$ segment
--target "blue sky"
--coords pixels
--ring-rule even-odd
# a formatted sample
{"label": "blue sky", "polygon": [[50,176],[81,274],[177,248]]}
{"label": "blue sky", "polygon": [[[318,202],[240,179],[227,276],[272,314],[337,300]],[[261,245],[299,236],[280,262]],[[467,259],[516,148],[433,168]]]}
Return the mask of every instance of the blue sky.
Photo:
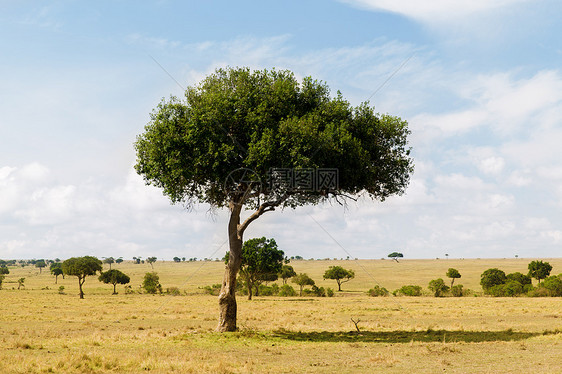
{"label": "blue sky", "polygon": [[377,111],[399,116],[409,121],[416,169],[406,194],[380,203],[362,200],[344,207],[329,204],[270,213],[252,224],[245,235],[274,237],[286,254],[317,258],[380,258],[397,249],[410,258],[460,257],[559,257],[562,244],[562,149],[562,30],[557,19],[562,7],[557,1],[496,0],[452,1],[367,0],[258,2],[242,1],[93,1],[0,1],[0,258],[64,258],[76,255],[184,257],[222,257],[226,248],[226,212],[199,205],[191,211],[169,204],[158,190],[145,186],[133,170],[135,136],[142,132],[150,113],[162,98],[182,94],[182,87],[193,85],[219,66],[290,69],[299,77],[311,76],[324,81],[356,105],[368,99]]}

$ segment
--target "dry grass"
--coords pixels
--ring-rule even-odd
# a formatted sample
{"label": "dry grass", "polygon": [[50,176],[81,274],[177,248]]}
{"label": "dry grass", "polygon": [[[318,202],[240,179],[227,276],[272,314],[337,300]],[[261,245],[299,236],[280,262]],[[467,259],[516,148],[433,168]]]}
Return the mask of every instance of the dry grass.
{"label": "dry grass", "polygon": [[[330,265],[338,264],[355,270],[357,278],[343,285],[345,291],[332,298],[294,298],[264,297],[249,301],[239,297],[239,332],[231,334],[216,334],[217,298],[202,294],[200,287],[221,281],[223,267],[222,263],[155,263],[164,287],[179,287],[187,296],[124,294],[122,287],[118,287],[119,295],[111,295],[112,287],[99,283],[94,277],[86,279],[85,300],[79,300],[76,279],[59,279],[67,294],[59,295],[53,277],[28,267],[12,269],[0,294],[0,373],[135,373],[147,371],[158,373],[354,373],[377,372],[453,373],[562,372],[562,335],[554,330],[562,330],[562,300],[558,298],[508,298],[470,297],[458,298],[408,297],[370,298],[363,292],[377,283],[391,290],[405,284],[418,284],[426,287],[429,280],[443,276],[449,267],[456,267],[463,276],[457,282],[477,291],[480,273],[490,267],[525,272],[528,260],[405,260],[398,263],[388,261],[300,261],[292,263],[297,272],[307,272],[322,286],[335,287],[335,282],[322,280],[323,271]],[[135,265],[129,263],[116,266],[131,276],[133,288],[138,288],[144,273],[151,270],[149,265]],[[556,274],[562,272],[562,259],[550,260]],[[26,277],[26,290],[17,290],[16,279]],[[350,318],[360,319],[361,334],[357,334]]]}

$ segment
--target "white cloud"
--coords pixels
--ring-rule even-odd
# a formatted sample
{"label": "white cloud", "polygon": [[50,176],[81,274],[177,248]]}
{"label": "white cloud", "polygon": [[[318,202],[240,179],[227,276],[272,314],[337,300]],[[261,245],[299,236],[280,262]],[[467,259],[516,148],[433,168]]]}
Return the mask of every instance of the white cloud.
{"label": "white cloud", "polygon": [[352,4],[363,8],[400,14],[407,17],[429,23],[434,22],[452,22],[460,18],[484,13],[518,4],[529,0],[473,0],[469,1],[463,0],[437,0],[427,1],[405,0],[341,0],[344,2]]}

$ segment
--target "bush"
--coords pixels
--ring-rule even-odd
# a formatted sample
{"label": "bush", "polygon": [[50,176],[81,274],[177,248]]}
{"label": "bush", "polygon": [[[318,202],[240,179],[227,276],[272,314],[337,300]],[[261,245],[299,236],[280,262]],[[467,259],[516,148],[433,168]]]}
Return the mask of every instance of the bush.
{"label": "bush", "polygon": [[334,295],[334,290],[332,288],[328,288],[327,287],[326,292],[327,297],[333,297]]}
{"label": "bush", "polygon": [[534,288],[527,293],[527,296],[532,297],[549,297],[550,295],[550,291],[547,289],[543,287],[538,287]]}
{"label": "bush", "polygon": [[315,285],[312,285],[311,289],[305,289],[303,290],[303,294],[308,296],[325,297],[326,297],[326,291],[323,287],[319,287]]}
{"label": "bush", "polygon": [[489,293],[492,287],[506,283],[507,279],[505,272],[496,268],[492,268],[485,271],[481,274],[481,279],[480,283],[485,293]]}
{"label": "bush", "polygon": [[554,297],[562,296],[562,281],[559,277],[555,276],[551,276],[547,278],[546,278],[540,286],[542,288],[546,288],[549,292],[550,296],[556,296]]}
{"label": "bush", "polygon": [[166,293],[173,296],[179,296],[181,293],[178,287],[171,287],[166,289]]}
{"label": "bush", "polygon": [[220,284],[214,284],[211,286],[205,286],[203,289],[205,293],[215,296],[218,296],[220,292],[222,285]]}
{"label": "bush", "polygon": [[65,294],[64,291],[65,287],[61,285],[60,287],[59,285],[58,292],[58,293],[62,295]]}
{"label": "bush", "polygon": [[279,288],[279,292],[278,294],[279,296],[288,297],[296,296],[297,294],[294,288],[288,284],[284,284]]}
{"label": "bush", "polygon": [[275,283],[273,283],[272,286],[260,285],[259,286],[259,296],[270,296],[277,295],[279,292],[279,286]]}
{"label": "bush", "polygon": [[449,287],[445,285],[444,281],[442,278],[438,278],[429,282],[428,288],[432,291],[434,292],[434,296],[436,297],[440,297],[449,290]]}
{"label": "bush", "polygon": [[517,281],[518,282],[523,286],[527,285],[532,283],[531,277],[528,276],[519,272],[514,272],[516,273],[511,273],[506,276],[507,280]]}
{"label": "bush", "polygon": [[510,280],[504,284],[496,285],[488,289],[488,293],[493,296],[500,297],[513,297],[519,295],[523,293],[523,286],[519,282]]}
{"label": "bush", "polygon": [[131,289],[133,288],[129,285],[126,285],[124,288],[125,294],[132,294],[135,292]]}
{"label": "bush", "polygon": [[406,296],[421,296],[422,294],[422,288],[421,286],[413,285],[406,285],[399,288],[401,289],[396,290],[394,294],[396,295],[398,294]]}
{"label": "bush", "polygon": [[373,288],[368,290],[368,295],[372,297],[385,297],[389,295],[389,291],[385,288],[378,285],[375,285]]}
{"label": "bush", "polygon": [[152,272],[150,273],[146,273],[144,277],[142,286],[145,290],[147,293],[154,294],[158,292],[162,293],[162,287],[160,283],[159,282],[159,277],[156,272]]}
{"label": "bush", "polygon": [[461,297],[464,295],[463,286],[462,284],[461,284],[453,286],[450,290],[453,297]]}

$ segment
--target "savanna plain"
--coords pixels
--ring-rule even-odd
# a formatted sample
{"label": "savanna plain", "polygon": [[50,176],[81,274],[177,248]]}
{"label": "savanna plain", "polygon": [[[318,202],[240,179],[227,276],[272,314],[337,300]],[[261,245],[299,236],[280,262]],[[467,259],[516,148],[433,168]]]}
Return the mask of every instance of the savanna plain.
{"label": "savanna plain", "polygon": [[[335,281],[321,278],[328,266],[339,265],[355,271],[356,276],[331,297],[255,297],[250,301],[243,295],[238,296],[238,332],[217,334],[218,304],[217,297],[205,293],[203,287],[221,282],[224,269],[222,262],[155,262],[154,268],[164,289],[176,286],[182,293],[178,296],[164,294],[150,295],[137,292],[145,273],[152,271],[149,264],[120,263],[112,265],[130,276],[133,293],[126,294],[122,285],[117,286],[118,295],[112,295],[113,287],[99,282],[96,276],[87,277],[84,287],[85,299],[79,300],[77,277],[59,277],[57,283],[46,267],[42,272],[33,267],[11,267],[0,292],[0,373],[336,373],[562,373],[562,297],[491,297],[482,295],[479,276],[484,270],[496,267],[508,272],[526,272],[530,259],[490,259],[386,260],[321,260],[291,262],[297,273],[308,273],[319,286],[337,288]],[[457,268],[463,277],[454,282],[474,291],[465,297],[433,297],[427,287],[429,280],[445,277],[447,268]],[[392,291],[408,283],[423,286],[426,294],[420,297],[369,297],[366,291],[377,284]],[[562,273],[562,259],[546,259],[553,267],[552,274]],[[25,288],[18,290],[17,279],[26,277]],[[62,284],[65,293],[58,293]],[[359,333],[351,319],[356,320]]]}

